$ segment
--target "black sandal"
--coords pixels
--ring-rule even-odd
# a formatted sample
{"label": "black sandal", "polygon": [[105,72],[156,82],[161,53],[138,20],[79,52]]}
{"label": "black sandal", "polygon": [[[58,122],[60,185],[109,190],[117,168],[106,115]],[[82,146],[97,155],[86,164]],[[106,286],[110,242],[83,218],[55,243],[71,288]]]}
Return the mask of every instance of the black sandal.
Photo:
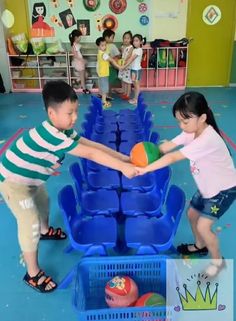
{"label": "black sandal", "polygon": [[61,228],[54,229],[54,228],[50,226],[48,232],[45,234],[41,234],[40,239],[41,240],[63,240],[67,238],[66,232],[65,234],[61,229]]}
{"label": "black sandal", "polygon": [[[192,255],[196,254],[201,255],[207,255],[208,253],[208,249],[205,247],[204,247],[201,249],[196,246],[196,244],[182,244],[178,246],[177,249],[178,252],[183,255]],[[193,247],[197,250],[193,251],[190,251],[188,248],[188,246],[195,246]]]}
{"label": "black sandal", "polygon": [[[25,275],[23,279],[24,282],[35,290],[42,293],[52,292],[53,291],[57,288],[57,284],[52,280],[52,278],[45,275],[44,271],[40,270],[36,276],[32,277],[27,273]],[[52,288],[48,289],[46,289],[47,286],[50,281],[51,283],[51,281],[55,284]],[[45,277],[44,281],[41,283],[40,284],[38,283],[39,281],[43,276]]]}

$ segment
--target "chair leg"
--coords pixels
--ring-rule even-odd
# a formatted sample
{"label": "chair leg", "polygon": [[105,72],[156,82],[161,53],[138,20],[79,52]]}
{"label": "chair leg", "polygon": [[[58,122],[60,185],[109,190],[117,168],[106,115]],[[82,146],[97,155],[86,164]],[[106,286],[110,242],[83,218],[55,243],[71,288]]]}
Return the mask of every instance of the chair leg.
{"label": "chair leg", "polygon": [[107,253],[105,248],[104,245],[93,245],[85,252],[84,256],[91,256],[95,254],[99,254],[101,256],[107,256]]}
{"label": "chair leg", "polygon": [[157,252],[155,248],[151,245],[141,245],[138,249],[136,253],[136,255],[150,255],[157,254]]}
{"label": "chair leg", "polygon": [[63,279],[59,284],[58,287],[58,289],[66,289],[72,282],[76,274],[77,264]]}

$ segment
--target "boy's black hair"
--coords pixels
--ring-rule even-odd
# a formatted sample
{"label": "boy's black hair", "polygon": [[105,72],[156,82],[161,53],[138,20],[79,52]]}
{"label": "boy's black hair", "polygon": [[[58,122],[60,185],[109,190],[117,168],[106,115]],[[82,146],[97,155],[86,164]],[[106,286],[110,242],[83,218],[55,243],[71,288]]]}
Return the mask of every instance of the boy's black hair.
{"label": "boy's black hair", "polygon": [[100,37],[96,39],[96,44],[98,47],[101,43],[102,42],[106,42],[105,38],[101,37]]}
{"label": "boy's black hair", "polygon": [[59,105],[68,100],[72,102],[74,102],[78,100],[78,98],[75,91],[74,90],[69,84],[65,82],[60,80],[61,81],[50,81],[45,84],[42,93],[43,99],[45,106],[46,111],[47,111],[49,106],[55,109],[56,109],[61,106],[59,106]]}
{"label": "boy's black hair", "polygon": [[109,38],[114,35],[115,37],[115,32],[113,30],[109,29],[106,29],[104,30],[102,35],[104,39],[107,37]]}

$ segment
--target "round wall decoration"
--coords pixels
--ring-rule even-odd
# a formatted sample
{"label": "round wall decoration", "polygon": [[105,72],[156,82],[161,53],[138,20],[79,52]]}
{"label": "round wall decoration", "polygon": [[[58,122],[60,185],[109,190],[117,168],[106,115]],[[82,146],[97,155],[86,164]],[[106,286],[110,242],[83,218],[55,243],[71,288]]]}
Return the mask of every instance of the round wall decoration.
{"label": "round wall decoration", "polygon": [[127,5],[127,1],[125,0],[110,0],[109,3],[109,7],[112,12],[116,14],[120,14],[124,12],[126,9]]}
{"label": "round wall decoration", "polygon": [[118,21],[116,17],[112,15],[108,14],[109,15],[105,15],[102,19],[101,24],[102,24],[102,28],[103,30],[108,29],[110,29],[114,31],[118,28]]}
{"label": "round wall decoration", "polygon": [[142,15],[139,20],[142,25],[147,25],[149,22],[149,17],[145,15]]}
{"label": "round wall decoration", "polygon": [[147,4],[142,2],[142,3],[139,4],[139,12],[143,13],[147,11],[148,7],[147,8]]}
{"label": "round wall decoration", "polygon": [[217,24],[220,20],[222,15],[221,12],[220,8],[214,5],[208,5],[204,10],[202,16],[203,21],[208,25],[213,25]]}
{"label": "round wall decoration", "polygon": [[83,0],[83,2],[85,9],[89,11],[93,11],[97,10],[100,5],[100,0]]}

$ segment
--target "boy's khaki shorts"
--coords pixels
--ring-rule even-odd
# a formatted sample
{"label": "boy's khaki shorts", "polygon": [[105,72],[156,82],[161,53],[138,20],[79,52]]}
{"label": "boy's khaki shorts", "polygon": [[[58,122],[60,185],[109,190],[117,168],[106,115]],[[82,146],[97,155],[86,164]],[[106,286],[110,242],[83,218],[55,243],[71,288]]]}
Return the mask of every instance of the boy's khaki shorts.
{"label": "boy's khaki shorts", "polygon": [[40,225],[43,220],[47,222],[49,213],[49,200],[48,195],[43,185],[39,186],[29,186],[5,180],[6,181],[0,182],[0,191],[6,203],[15,217],[17,221],[18,233],[18,238],[21,249],[24,252],[33,252],[37,250],[40,236]]}

